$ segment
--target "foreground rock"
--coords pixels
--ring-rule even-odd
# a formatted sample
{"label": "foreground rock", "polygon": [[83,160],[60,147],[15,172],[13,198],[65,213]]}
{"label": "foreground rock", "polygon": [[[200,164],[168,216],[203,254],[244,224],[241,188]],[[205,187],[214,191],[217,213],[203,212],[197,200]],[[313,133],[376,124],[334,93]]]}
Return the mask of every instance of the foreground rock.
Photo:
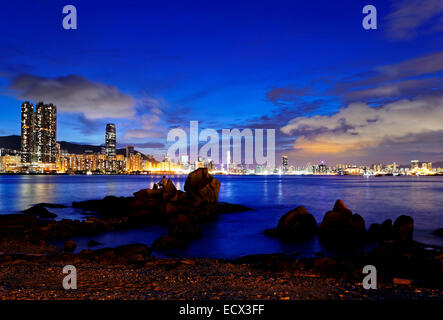
{"label": "foreground rock", "polygon": [[352,213],[341,200],[337,200],[332,211],[326,213],[318,229],[318,236],[320,241],[325,245],[338,248],[360,247],[365,244],[366,232],[365,221],[360,215]]}
{"label": "foreground rock", "polygon": [[54,218],[58,216],[57,215],[53,213],[48,211],[43,205],[44,204],[38,204],[28,209],[23,211],[26,215],[27,214],[33,215],[44,219]]}
{"label": "foreground rock", "polygon": [[298,207],[284,214],[279,221],[277,228],[272,229],[268,229],[264,231],[265,234],[273,237],[277,237],[289,241],[301,241],[309,239],[315,236],[317,229],[317,224],[315,218],[307,211],[305,207]]}
{"label": "foreground rock", "polygon": [[413,220],[410,216],[400,215],[393,224],[391,219],[385,220],[381,225],[376,223],[371,225],[368,230],[367,237],[367,242],[369,243],[382,242],[386,240],[397,240],[409,242],[413,241],[413,234],[414,224]]}
{"label": "foreground rock", "polygon": [[184,188],[185,192],[189,193],[195,200],[204,203],[214,203],[218,202],[218,199],[220,187],[220,182],[209,174],[207,169],[201,168],[189,174],[185,182]]}

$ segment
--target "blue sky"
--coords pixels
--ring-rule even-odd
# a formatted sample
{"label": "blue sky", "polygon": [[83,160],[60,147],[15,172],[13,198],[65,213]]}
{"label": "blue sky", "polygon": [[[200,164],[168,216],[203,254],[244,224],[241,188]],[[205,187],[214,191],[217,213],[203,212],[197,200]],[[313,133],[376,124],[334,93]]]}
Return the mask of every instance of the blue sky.
{"label": "blue sky", "polygon": [[[438,0],[420,1],[278,1],[69,1],[17,1],[2,5],[0,12],[0,135],[20,134],[20,105],[23,100],[56,102],[59,110],[58,127],[58,140],[97,144],[103,144],[105,122],[116,122],[120,145],[135,144],[139,150],[160,157],[165,152],[166,134],[171,127],[189,127],[189,120],[198,120],[201,128],[276,128],[278,156],[283,153],[290,155],[290,162],[294,164],[323,160],[334,162],[347,160],[358,163],[399,161],[405,164],[411,157],[429,161],[443,160],[443,125],[432,123],[432,119],[440,115],[443,80],[443,4]],[[62,29],[62,7],[67,4],[76,5],[78,17],[78,30]],[[378,15],[378,30],[363,30],[361,23],[363,18],[362,9],[367,4],[375,5]],[[414,114],[421,110],[428,110],[419,125]],[[358,118],[352,115],[358,110]]]}

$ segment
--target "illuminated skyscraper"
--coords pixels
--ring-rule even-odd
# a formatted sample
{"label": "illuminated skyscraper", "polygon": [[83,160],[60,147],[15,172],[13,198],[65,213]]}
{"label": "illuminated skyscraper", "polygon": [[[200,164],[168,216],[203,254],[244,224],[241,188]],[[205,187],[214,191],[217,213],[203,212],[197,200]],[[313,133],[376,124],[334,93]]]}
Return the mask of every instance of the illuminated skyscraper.
{"label": "illuminated skyscraper", "polygon": [[412,170],[419,167],[419,160],[411,160],[411,170]]}
{"label": "illuminated skyscraper", "polygon": [[33,159],[32,160],[33,150],[33,132],[34,110],[34,106],[28,102],[24,102],[21,107],[21,163],[31,163]]}
{"label": "illuminated skyscraper", "polygon": [[116,156],[116,129],[115,124],[111,123],[110,123],[106,125],[105,144],[105,152],[106,156]]}
{"label": "illuminated skyscraper", "polygon": [[36,107],[34,118],[34,148],[37,162],[44,163],[55,163],[57,150],[56,141],[56,107],[52,104],[44,104],[43,102],[39,102]]}

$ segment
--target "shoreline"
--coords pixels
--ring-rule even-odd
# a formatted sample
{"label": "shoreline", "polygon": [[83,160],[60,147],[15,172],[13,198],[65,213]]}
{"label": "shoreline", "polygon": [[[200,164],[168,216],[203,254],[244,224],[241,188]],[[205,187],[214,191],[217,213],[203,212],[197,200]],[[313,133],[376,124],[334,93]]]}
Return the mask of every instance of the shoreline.
{"label": "shoreline", "polygon": [[[255,174],[247,174],[225,173],[211,172],[212,175],[219,176],[253,176],[264,177],[268,176],[275,177],[289,176],[291,177],[295,176],[300,177],[328,177],[332,176],[336,177],[358,177],[369,178],[392,177],[439,177],[443,176],[443,173],[438,173],[426,175],[393,175],[387,174],[373,175],[367,176],[360,174]],[[186,176],[190,173],[162,172],[143,172],[139,173],[94,173],[90,174],[86,173],[0,173],[0,176],[164,176]]]}

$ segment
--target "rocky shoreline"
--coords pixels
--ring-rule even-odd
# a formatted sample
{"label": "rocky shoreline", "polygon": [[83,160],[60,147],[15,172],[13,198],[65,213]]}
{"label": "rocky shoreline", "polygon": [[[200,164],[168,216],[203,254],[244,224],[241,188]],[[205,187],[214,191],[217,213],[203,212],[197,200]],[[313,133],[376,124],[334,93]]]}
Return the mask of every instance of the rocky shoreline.
{"label": "rocky shoreline", "polygon": [[[333,248],[341,253],[335,257],[320,256],[311,258],[278,254],[248,256],[233,260],[157,258],[151,256],[152,248],[142,243],[95,250],[84,250],[74,255],[76,245],[70,238],[81,235],[95,235],[103,232],[137,228],[150,224],[159,224],[167,227],[168,235],[155,240],[151,247],[159,251],[185,246],[201,236],[204,223],[214,219],[220,214],[252,210],[241,205],[217,202],[221,183],[204,169],[199,169],[188,175],[183,192],[177,189],[169,179],[161,189],[146,189],[136,192],[133,197],[107,197],[101,200],[91,200],[73,203],[73,207],[78,208],[91,215],[83,221],[64,219],[57,222],[49,209],[60,205],[41,203],[27,210],[22,214],[0,215],[0,299],[285,299],[377,299],[382,298],[443,299],[443,249],[413,242],[413,219],[402,215],[394,222],[387,220],[381,224],[372,224],[367,231],[363,218],[346,207],[339,199],[333,209],[326,214],[319,225],[304,207],[298,207],[285,214],[274,229],[264,230],[265,234],[286,241],[303,241],[317,236],[324,246]],[[63,278],[62,267],[69,264],[75,265],[79,275],[79,288],[75,293],[64,290],[61,284]],[[365,265],[377,266],[378,290],[367,291],[362,288],[362,270]],[[61,239],[66,240],[63,248],[54,247],[50,242]],[[361,249],[372,244],[371,251]]]}

